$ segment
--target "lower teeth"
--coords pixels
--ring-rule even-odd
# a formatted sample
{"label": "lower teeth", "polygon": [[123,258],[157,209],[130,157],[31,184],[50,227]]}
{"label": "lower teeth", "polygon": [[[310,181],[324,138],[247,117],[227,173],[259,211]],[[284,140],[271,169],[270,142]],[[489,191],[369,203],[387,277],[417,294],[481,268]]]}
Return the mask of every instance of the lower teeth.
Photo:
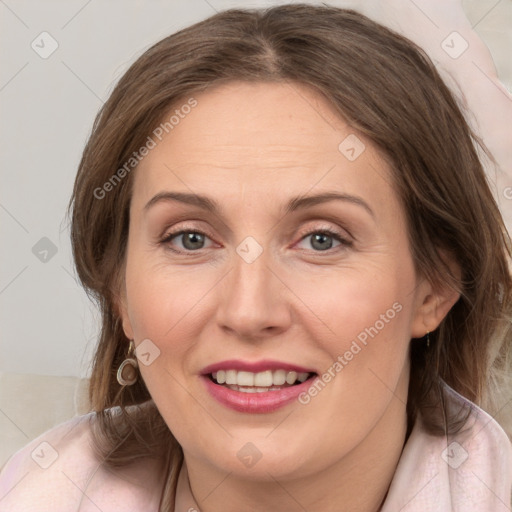
{"label": "lower teeth", "polygon": [[280,390],[284,388],[284,386],[261,387],[252,387],[233,385],[227,385],[223,384],[227,387],[233,390],[238,391],[249,393],[262,392]]}

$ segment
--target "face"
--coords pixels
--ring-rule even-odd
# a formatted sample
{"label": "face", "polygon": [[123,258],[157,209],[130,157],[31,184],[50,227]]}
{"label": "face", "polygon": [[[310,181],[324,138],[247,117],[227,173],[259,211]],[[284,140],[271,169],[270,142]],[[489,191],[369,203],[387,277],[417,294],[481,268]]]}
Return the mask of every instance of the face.
{"label": "face", "polygon": [[[319,472],[367,446],[381,446],[388,435],[404,426],[409,372],[408,349],[412,337],[421,337],[435,328],[444,308],[434,307],[434,292],[416,275],[408,243],[404,212],[392,185],[390,168],[369,141],[336,115],[319,94],[301,85],[232,82],[193,96],[198,104],[173,127],[141,162],[135,172],[121,311],[126,336],[135,340],[142,378],[167,424],[184,449],[187,462],[262,479],[270,474],[283,480]],[[167,193],[195,194],[208,197],[217,209],[212,211],[199,202],[182,202]],[[339,199],[305,200],[323,194],[339,194]],[[212,372],[220,381],[227,377],[232,386],[212,381]],[[244,463],[247,455],[258,458],[257,464]]]}

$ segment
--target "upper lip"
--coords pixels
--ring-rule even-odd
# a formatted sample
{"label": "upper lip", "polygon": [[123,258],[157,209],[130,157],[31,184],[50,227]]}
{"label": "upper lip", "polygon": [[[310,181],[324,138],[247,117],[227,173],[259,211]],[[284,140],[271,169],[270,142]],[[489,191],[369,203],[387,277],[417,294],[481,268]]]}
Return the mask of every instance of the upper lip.
{"label": "upper lip", "polygon": [[227,370],[246,371],[256,373],[268,370],[279,370],[294,371],[298,373],[316,373],[313,369],[306,368],[295,364],[274,360],[247,361],[237,360],[227,360],[209,365],[201,370],[201,375],[207,375],[220,370]]}

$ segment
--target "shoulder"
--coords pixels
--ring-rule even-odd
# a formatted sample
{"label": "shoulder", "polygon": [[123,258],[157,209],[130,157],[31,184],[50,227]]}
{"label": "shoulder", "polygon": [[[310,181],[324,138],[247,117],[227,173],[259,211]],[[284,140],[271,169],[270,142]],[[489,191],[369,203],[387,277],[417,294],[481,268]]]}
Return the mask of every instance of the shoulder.
{"label": "shoulder", "polygon": [[36,503],[39,510],[52,510],[52,512],[67,512],[71,510],[107,512],[111,511],[146,510],[150,512],[158,510],[159,497],[158,488],[149,486],[147,482],[156,482],[160,480],[156,460],[140,460],[122,469],[113,469],[106,466],[103,461],[98,459],[93,448],[91,426],[96,419],[96,414],[92,412],[71,419],[45,432],[11,456],[0,472],[0,512],[16,512],[33,511]]}
{"label": "shoulder", "polygon": [[486,412],[444,384],[447,401],[446,407],[456,408],[470,412],[464,427],[457,433],[437,436],[426,433],[419,419],[416,424],[405,446],[389,491],[383,511],[400,510],[404,512],[428,511],[445,512],[459,511],[472,512],[490,512],[509,511],[512,497],[512,443],[502,427]]}

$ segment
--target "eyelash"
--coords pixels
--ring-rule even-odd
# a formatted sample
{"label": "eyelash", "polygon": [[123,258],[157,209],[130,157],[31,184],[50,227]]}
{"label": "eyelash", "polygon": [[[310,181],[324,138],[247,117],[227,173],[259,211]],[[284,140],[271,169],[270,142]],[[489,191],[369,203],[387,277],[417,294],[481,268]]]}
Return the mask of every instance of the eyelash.
{"label": "eyelash", "polygon": [[[341,248],[348,248],[352,247],[353,243],[342,236],[339,233],[328,228],[318,228],[304,233],[300,239],[300,241],[314,234],[321,234],[326,235],[340,242],[340,246],[323,251],[312,251],[320,254],[324,253],[329,254]],[[172,239],[184,234],[191,233],[198,234],[210,238],[207,233],[197,229],[185,227],[179,230],[172,232],[166,234],[163,239],[158,242],[162,245],[166,245],[168,249],[175,253],[182,254],[188,254],[199,253],[202,249],[194,250],[196,251],[188,250],[178,250],[171,248],[169,243]]]}

